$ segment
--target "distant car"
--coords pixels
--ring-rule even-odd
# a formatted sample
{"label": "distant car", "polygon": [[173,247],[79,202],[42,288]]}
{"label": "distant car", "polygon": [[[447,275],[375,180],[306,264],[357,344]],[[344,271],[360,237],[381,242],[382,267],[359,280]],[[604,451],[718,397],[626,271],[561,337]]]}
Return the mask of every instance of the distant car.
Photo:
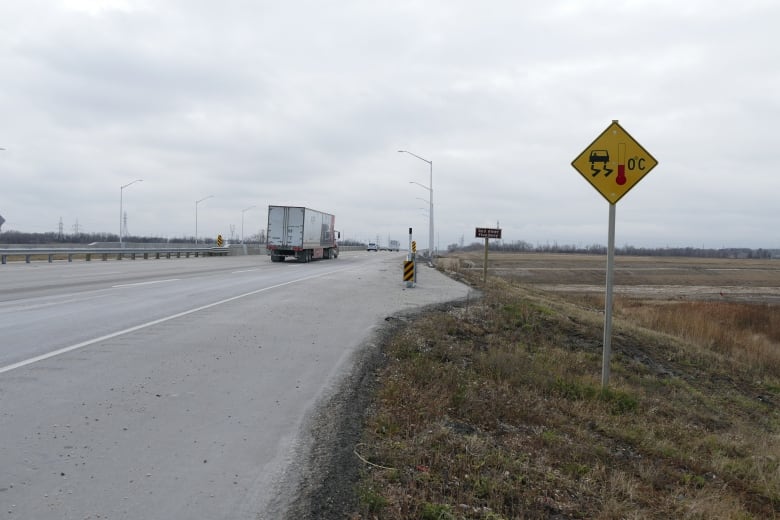
{"label": "distant car", "polygon": [[370,242],[367,247],[367,251],[372,251],[376,252],[378,251],[378,247],[376,243],[372,243]]}

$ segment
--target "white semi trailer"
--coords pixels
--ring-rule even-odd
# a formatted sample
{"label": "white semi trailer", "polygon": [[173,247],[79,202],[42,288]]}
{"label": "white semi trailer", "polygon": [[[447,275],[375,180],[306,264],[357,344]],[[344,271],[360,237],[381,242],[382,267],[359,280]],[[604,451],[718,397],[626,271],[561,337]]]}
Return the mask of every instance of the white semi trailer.
{"label": "white semi trailer", "polygon": [[282,262],[287,257],[293,257],[300,262],[308,262],[314,259],[323,258],[327,259],[338,258],[338,248],[337,241],[339,233],[334,229],[335,223],[334,215],[303,207],[293,206],[272,206],[268,207],[267,248],[273,262]]}

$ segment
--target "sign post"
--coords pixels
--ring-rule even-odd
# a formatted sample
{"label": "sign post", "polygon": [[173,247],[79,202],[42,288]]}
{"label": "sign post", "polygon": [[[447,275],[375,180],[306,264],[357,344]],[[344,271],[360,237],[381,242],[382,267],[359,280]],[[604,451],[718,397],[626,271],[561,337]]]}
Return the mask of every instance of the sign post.
{"label": "sign post", "polygon": [[416,245],[416,241],[413,240],[411,243],[411,255],[412,261],[414,268],[414,282],[416,285],[417,279],[417,272],[416,253],[417,249]]}
{"label": "sign post", "polygon": [[607,266],[605,296],[605,313],[603,337],[602,378],[601,382],[603,390],[609,386],[610,370],[612,323],[613,295],[614,277],[614,251],[616,208],[616,204],[609,204],[608,243]]}
{"label": "sign post", "polygon": [[416,247],[416,243],[412,238],[413,227],[409,227],[408,250],[407,259],[404,264],[403,275],[403,279],[406,283],[407,288],[414,288],[416,281],[416,264],[415,259]]}
{"label": "sign post", "polygon": [[487,277],[489,240],[490,238],[499,239],[501,238],[501,228],[476,228],[475,237],[485,239],[484,259],[483,266],[483,284],[486,284]]}
{"label": "sign post", "polygon": [[610,371],[614,269],[614,253],[616,205],[619,200],[658,164],[657,160],[636,141],[619,125],[618,120],[613,120],[610,126],[599,135],[571,164],[609,203],[609,218],[604,328],[602,370],[602,388],[606,389],[609,385]]}

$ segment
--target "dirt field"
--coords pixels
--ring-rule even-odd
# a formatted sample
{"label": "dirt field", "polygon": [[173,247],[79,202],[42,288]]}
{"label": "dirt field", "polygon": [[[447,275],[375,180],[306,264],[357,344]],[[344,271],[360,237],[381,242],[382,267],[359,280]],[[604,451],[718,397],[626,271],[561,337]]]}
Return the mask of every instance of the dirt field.
{"label": "dirt field", "polygon": [[[637,298],[711,300],[780,303],[780,260],[724,259],[665,257],[635,257],[617,256],[615,260],[615,294]],[[491,253],[488,258],[488,271],[490,276],[497,276],[532,284],[543,290],[572,293],[603,293],[606,279],[606,257],[593,255],[543,254],[531,253]],[[461,253],[439,261],[455,271],[482,272],[484,253]]]}

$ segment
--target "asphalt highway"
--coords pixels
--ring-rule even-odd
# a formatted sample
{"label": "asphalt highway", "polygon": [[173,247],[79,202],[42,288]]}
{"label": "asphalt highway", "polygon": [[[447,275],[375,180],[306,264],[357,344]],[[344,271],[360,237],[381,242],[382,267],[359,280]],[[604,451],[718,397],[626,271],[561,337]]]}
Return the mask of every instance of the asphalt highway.
{"label": "asphalt highway", "polygon": [[401,280],[402,254],[357,252],[307,264],[273,263],[265,256],[13,264],[0,266],[0,515],[7,519],[258,519],[282,517],[286,501],[277,483],[300,453],[308,418],[350,368],[352,355],[367,342],[386,316],[465,297],[469,290],[432,269],[421,267],[417,287],[409,290]]}

